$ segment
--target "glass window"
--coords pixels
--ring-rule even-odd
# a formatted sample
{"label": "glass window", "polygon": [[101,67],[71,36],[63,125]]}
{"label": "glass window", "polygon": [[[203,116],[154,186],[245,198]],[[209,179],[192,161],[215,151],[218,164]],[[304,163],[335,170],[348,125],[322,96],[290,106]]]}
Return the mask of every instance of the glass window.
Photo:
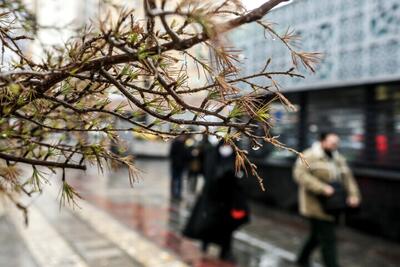
{"label": "glass window", "polygon": [[[272,124],[271,135],[278,137],[278,140],[285,145],[290,148],[299,149],[299,122],[300,106],[295,105],[297,112],[288,110],[283,104],[278,101],[271,104],[271,110]],[[273,148],[270,153],[269,157],[274,158],[282,158],[295,157],[296,155],[289,151],[284,149]]]}
{"label": "glass window", "polygon": [[[285,94],[285,97],[287,97],[295,107],[297,111],[291,111],[287,109],[287,107],[278,100],[276,100],[270,104],[270,113],[271,117],[270,124],[271,124],[270,135],[271,136],[277,137],[278,141],[290,148],[298,150],[299,148],[299,132],[300,106],[296,103],[299,103],[299,94]],[[280,149],[270,144],[266,144],[263,148],[261,152],[256,151],[261,154],[263,158],[269,160],[285,160],[295,158],[296,156],[295,154],[284,149]]]}
{"label": "glass window", "polygon": [[382,85],[375,87],[374,96],[374,103],[370,109],[370,115],[374,118],[371,122],[370,128],[374,131],[372,136],[373,140],[369,140],[371,145],[368,150],[368,154],[370,155],[369,160],[376,165],[393,168],[400,168],[400,85],[393,85],[389,86]]}
{"label": "glass window", "polygon": [[307,110],[307,132],[306,139],[309,146],[318,139],[318,133],[326,131],[332,131],[337,133],[341,139],[340,151],[349,161],[356,162],[362,162],[364,159],[364,151],[365,114],[364,110],[365,100],[365,91],[363,88],[355,89],[350,89],[344,88],[339,90],[332,90],[313,92],[309,94]]}
{"label": "glass window", "polygon": [[[295,94],[290,95],[286,94],[285,95],[297,109],[297,112],[289,111],[280,101],[276,100],[270,104],[270,112],[271,118],[270,123],[272,127],[269,132],[270,136],[275,136],[282,143],[288,147],[298,150],[299,144],[299,122],[300,112],[299,114],[300,107],[296,105],[297,99],[297,95]],[[252,149],[250,141],[245,138],[241,142],[242,148],[247,149],[251,157],[261,158],[268,160],[282,160],[296,158],[295,154],[284,149],[280,149],[270,144],[264,143],[263,147],[259,149]],[[261,135],[263,134],[261,127],[256,134]],[[269,97],[265,100],[268,101]]]}

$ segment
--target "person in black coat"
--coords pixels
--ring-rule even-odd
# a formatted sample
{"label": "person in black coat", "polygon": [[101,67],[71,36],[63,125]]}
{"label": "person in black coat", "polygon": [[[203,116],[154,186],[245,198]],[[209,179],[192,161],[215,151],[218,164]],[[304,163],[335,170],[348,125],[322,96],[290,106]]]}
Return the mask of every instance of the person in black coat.
{"label": "person in black coat", "polygon": [[217,146],[207,150],[206,163],[210,164],[207,173],[203,190],[196,202],[188,221],[183,231],[184,236],[195,239],[201,240],[203,250],[205,252],[209,243],[215,243],[221,247],[220,258],[227,260],[232,259],[231,247],[232,233],[239,227],[249,221],[249,208],[244,193],[238,183],[238,178],[235,174],[235,157],[232,147],[222,143]]}
{"label": "person in black coat", "polygon": [[177,200],[181,200],[182,184],[182,178],[185,167],[187,160],[187,151],[185,147],[185,141],[186,139],[184,135],[176,137],[172,142],[169,153],[170,162],[171,180],[170,188],[171,194],[172,199]]}

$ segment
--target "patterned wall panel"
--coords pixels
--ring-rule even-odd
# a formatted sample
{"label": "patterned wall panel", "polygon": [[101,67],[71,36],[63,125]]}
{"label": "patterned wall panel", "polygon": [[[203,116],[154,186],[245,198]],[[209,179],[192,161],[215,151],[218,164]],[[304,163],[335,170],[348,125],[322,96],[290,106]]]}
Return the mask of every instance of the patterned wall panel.
{"label": "patterned wall panel", "polygon": [[[400,80],[400,0],[295,0],[290,4],[274,10],[265,17],[266,21],[279,22],[275,27],[279,32],[283,32],[289,27],[293,28],[302,38],[300,46],[302,50],[324,52],[324,57],[315,74],[311,74],[305,71],[307,79],[280,78],[279,81],[286,90],[314,89],[377,82]],[[251,24],[234,31],[231,35],[231,39],[243,52],[244,63],[242,69],[244,74],[260,70],[269,56],[273,58],[271,69],[276,70],[282,70],[291,68],[290,53],[280,41],[267,34],[265,39],[262,29],[255,24]]]}

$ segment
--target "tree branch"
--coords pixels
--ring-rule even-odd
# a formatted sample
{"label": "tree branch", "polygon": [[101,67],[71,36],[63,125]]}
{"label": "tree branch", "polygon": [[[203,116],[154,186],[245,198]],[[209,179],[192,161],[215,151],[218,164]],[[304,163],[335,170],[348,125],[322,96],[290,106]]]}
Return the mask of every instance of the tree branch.
{"label": "tree branch", "polygon": [[4,160],[17,162],[29,164],[33,165],[44,166],[62,168],[66,168],[77,169],[86,170],[86,166],[84,165],[71,164],[65,163],[42,160],[31,159],[24,157],[19,157],[7,154],[0,152],[0,158],[4,159]]}

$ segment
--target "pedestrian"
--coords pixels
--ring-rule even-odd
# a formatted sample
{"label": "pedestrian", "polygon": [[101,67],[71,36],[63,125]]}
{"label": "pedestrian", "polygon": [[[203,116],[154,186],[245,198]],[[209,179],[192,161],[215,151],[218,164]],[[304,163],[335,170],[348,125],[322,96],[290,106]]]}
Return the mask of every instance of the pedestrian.
{"label": "pedestrian", "polygon": [[186,155],[185,142],[186,138],[183,134],[174,139],[172,142],[169,153],[171,178],[170,188],[171,200],[181,200],[182,182],[182,178],[184,171],[186,163],[187,156]]}
{"label": "pedestrian", "polygon": [[202,242],[202,249],[205,253],[209,244],[213,243],[221,246],[219,257],[224,260],[229,260],[233,261],[233,255],[231,250],[232,234],[240,226],[249,221],[249,208],[243,191],[238,182],[238,178],[235,174],[235,157],[233,149],[230,145],[221,143],[217,146],[207,150],[207,162],[212,162],[212,166],[208,172],[209,176],[205,180],[205,184],[201,193],[198,198],[187,223],[183,231],[184,235],[190,238],[197,239]]}
{"label": "pedestrian", "polygon": [[312,145],[313,146],[303,152],[305,162],[300,158],[298,158],[294,168],[293,175],[295,180],[299,185],[299,201],[300,213],[309,220],[310,226],[310,233],[299,254],[297,260],[298,266],[310,266],[310,257],[315,248],[320,245],[324,264],[328,267],[338,267],[335,231],[337,219],[346,207],[354,208],[360,205],[360,195],[359,190],[351,171],[347,164],[345,159],[337,150],[340,140],[337,134],[330,132],[320,134],[320,140]]}
{"label": "pedestrian", "polygon": [[203,138],[201,135],[195,136],[193,135],[188,138],[185,143],[185,146],[187,150],[188,158],[188,173],[187,177],[188,183],[188,193],[196,194],[198,177],[202,174],[203,164]]}

